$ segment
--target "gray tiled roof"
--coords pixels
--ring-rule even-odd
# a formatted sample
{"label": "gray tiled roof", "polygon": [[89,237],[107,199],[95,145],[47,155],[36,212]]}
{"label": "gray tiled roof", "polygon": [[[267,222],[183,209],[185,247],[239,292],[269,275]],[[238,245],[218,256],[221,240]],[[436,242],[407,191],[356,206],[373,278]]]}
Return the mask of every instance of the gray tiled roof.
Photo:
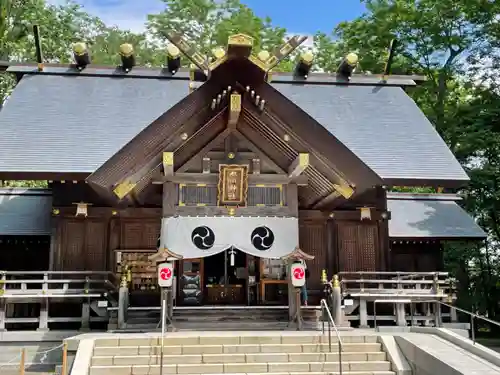
{"label": "gray tiled roof", "polygon": [[51,235],[51,220],[52,198],[50,190],[38,189],[31,189],[12,188],[8,189],[0,189],[0,235]]}
{"label": "gray tiled roof", "polygon": [[273,84],[272,86],[325,127],[383,179],[462,180],[468,181],[468,177],[452,153],[432,125],[411,98],[400,87],[341,86],[323,85]]}
{"label": "gray tiled roof", "polygon": [[392,238],[421,238],[425,237],[454,239],[455,238],[485,238],[486,234],[476,223],[473,218],[456,203],[456,198],[445,195],[441,198],[437,195],[423,196],[412,196],[404,194],[396,194],[392,193],[388,195],[388,209],[391,213],[391,219],[389,222],[389,236]]}
{"label": "gray tiled roof", "polygon": [[92,77],[57,76],[53,75],[26,75],[21,80],[0,113],[0,171],[41,172],[93,172],[149,124],[187,95],[188,87],[187,81],[157,79]]}
{"label": "gray tiled roof", "polygon": [[[92,173],[148,125],[187,95],[189,86],[185,80],[111,77],[40,75],[24,75],[0,113],[0,172],[75,172]],[[413,101],[398,87],[346,86],[324,85],[302,85],[281,83],[272,85],[289,99],[308,113],[348,147],[366,164],[384,179],[467,180],[467,176],[443,141]]]}

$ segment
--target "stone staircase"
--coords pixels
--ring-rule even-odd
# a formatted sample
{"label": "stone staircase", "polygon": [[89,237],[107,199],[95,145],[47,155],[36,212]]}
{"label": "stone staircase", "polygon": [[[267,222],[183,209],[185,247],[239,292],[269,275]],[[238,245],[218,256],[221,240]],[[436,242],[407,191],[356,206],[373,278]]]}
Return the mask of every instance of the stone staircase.
{"label": "stone staircase", "polygon": [[[252,374],[295,375],[330,375],[339,374],[338,342],[336,336],[332,336],[331,352],[328,342],[328,336],[313,332],[266,332],[262,334],[229,332],[209,333],[182,332],[168,333],[164,340],[163,374]],[[89,375],[155,375],[160,373],[160,337],[129,335],[120,334],[112,338],[95,339]],[[396,375],[391,369],[391,365],[376,336],[350,335],[343,335],[342,369],[344,375]]]}

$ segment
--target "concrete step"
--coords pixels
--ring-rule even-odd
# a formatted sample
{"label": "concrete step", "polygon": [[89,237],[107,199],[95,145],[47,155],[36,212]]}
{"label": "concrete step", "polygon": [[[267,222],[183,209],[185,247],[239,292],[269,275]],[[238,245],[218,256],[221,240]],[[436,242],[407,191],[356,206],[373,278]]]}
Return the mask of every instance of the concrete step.
{"label": "concrete step", "polygon": [[[330,346],[327,343],[323,344],[251,344],[229,345],[186,345],[164,346],[164,354],[177,355],[187,355],[237,353],[325,353],[330,352]],[[160,346],[103,346],[99,347],[95,347],[93,353],[96,356],[150,355],[159,355],[160,351]],[[364,352],[369,353],[382,351],[381,343],[344,343],[343,352],[355,353]],[[332,352],[338,352],[338,345],[334,343],[331,348]]]}
{"label": "concrete step", "polygon": [[[332,351],[332,353],[252,353],[248,354],[238,353],[190,355],[163,355],[163,364],[203,364],[248,363],[269,363],[310,362],[335,362],[339,361],[339,354]],[[160,355],[126,355],[124,356],[94,356],[92,359],[92,366],[131,365],[160,365]],[[342,352],[342,361],[354,361],[358,362],[363,361],[386,361],[386,354],[382,352],[361,353],[359,352]]]}
{"label": "concrete step", "polygon": [[[339,362],[271,362],[267,363],[251,363],[197,364],[163,364],[163,374],[232,374],[244,372],[246,374],[257,374],[296,373],[296,372],[309,374],[314,373],[337,372],[341,369]],[[120,375],[159,374],[160,369],[159,365],[123,365],[119,366],[90,366],[89,375]],[[394,374],[390,372],[391,364],[387,361],[374,361],[370,362],[362,361],[342,361],[342,369],[345,375],[350,374],[350,372],[366,373],[371,375],[378,371],[379,372],[383,371],[389,374]]]}
{"label": "concrete step", "polygon": [[[183,335],[183,332],[176,332],[172,333],[167,333],[163,341],[165,346],[189,345],[232,345],[251,344],[255,345],[270,344],[276,345],[283,344],[328,344],[329,337],[316,332],[309,332],[301,334],[294,334],[294,333],[279,335],[279,334],[252,336],[254,335],[245,335],[239,336],[233,333],[221,334],[217,336],[203,335],[198,336],[190,334]],[[157,346],[161,344],[161,339],[160,335],[149,337],[144,335],[122,334],[115,337],[105,338],[97,338],[95,341],[95,347],[125,346]],[[342,335],[342,343],[377,343],[377,336],[366,335]],[[332,343],[336,343],[337,339],[336,335],[332,333],[331,340]]]}

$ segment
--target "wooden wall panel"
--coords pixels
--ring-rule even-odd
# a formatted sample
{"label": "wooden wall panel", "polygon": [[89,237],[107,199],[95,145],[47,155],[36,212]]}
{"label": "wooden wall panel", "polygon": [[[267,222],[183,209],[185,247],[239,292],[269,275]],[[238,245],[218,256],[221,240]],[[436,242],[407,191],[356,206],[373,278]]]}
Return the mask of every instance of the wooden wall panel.
{"label": "wooden wall panel", "polygon": [[140,221],[132,220],[121,220],[121,232],[120,249],[142,249],[142,234],[143,226]]}
{"label": "wooden wall panel", "polygon": [[392,271],[411,272],[427,272],[440,271],[442,267],[442,250],[440,245],[438,242],[430,243],[414,243],[410,241],[394,243],[391,244],[390,260]]}
{"label": "wooden wall panel", "polygon": [[307,282],[309,289],[321,289],[321,270],[327,268],[326,222],[316,221],[300,221],[299,226],[299,243],[302,250],[307,253],[315,256],[315,259],[306,263],[310,273],[310,277]]}
{"label": "wooden wall panel", "polygon": [[54,260],[55,270],[59,270],[63,271],[68,270],[85,270],[85,262],[81,261],[84,254],[85,238],[85,224],[83,221],[71,219],[63,219],[58,223],[61,227],[61,244],[58,252]]}
{"label": "wooden wall panel", "polygon": [[338,260],[338,271],[344,272],[363,271],[377,271],[377,260],[379,248],[378,231],[377,222],[340,221],[336,223]]}
{"label": "wooden wall panel", "polygon": [[135,219],[122,220],[121,223],[120,249],[138,250],[151,249],[155,249],[157,244],[157,240],[160,234],[161,224],[161,218],[152,220],[144,219],[139,220]]}
{"label": "wooden wall panel", "polygon": [[99,271],[106,270],[107,262],[107,225],[106,221],[91,220],[67,218],[62,218],[57,222],[60,227],[57,233],[60,234],[60,238],[55,240],[59,242],[56,253],[54,255],[54,269],[63,271],[92,270]]}
{"label": "wooden wall panel", "polygon": [[102,271],[107,269],[107,222],[103,221],[89,221],[85,221],[86,230],[85,247],[84,245],[85,253],[85,270]]}

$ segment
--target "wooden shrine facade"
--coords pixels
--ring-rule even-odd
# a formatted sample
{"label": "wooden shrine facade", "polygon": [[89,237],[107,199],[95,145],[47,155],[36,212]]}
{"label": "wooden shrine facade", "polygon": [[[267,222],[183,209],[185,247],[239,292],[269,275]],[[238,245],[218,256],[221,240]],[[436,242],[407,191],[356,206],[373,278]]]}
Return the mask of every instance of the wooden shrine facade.
{"label": "wooden shrine facade", "polygon": [[[138,68],[124,58],[121,73],[109,67],[99,68],[78,64],[69,69],[44,64],[36,67],[12,65],[6,70],[21,77],[18,86],[0,114],[0,129],[22,122],[21,130],[40,122],[45,130],[25,135],[31,145],[36,133],[41,137],[33,147],[40,147],[24,159],[20,156],[27,146],[0,145],[0,179],[47,179],[52,193],[50,270],[109,270],[118,274],[126,273],[130,283],[141,291],[155,290],[155,266],[148,258],[169,240],[163,237],[162,221],[171,218],[205,217],[212,218],[230,217],[243,223],[246,218],[259,218],[264,226],[269,218],[296,219],[298,238],[297,248],[314,258],[308,261],[308,289],[320,291],[322,269],[330,275],[337,272],[396,270],[401,267],[391,253],[390,222],[396,219],[388,207],[387,185],[459,186],[468,178],[430,124],[401,88],[415,85],[414,77],[352,76],[353,57],[344,59],[337,75],[310,75],[311,54],[300,55],[295,74],[271,74],[271,70],[301,43],[295,36],[273,54],[253,52],[251,38],[241,34],[230,37],[227,48],[218,52],[208,66],[179,35],[170,35],[171,41],[179,49],[169,48],[169,67],[161,70]],[[255,268],[261,296],[266,293],[265,285],[284,281],[280,266],[262,257],[245,254],[239,268]],[[204,274],[207,259],[180,259],[176,268],[178,278]],[[412,130],[419,137],[425,133],[421,147],[434,146],[422,160],[417,153],[408,165],[407,141]],[[180,50],[196,65],[188,72],[170,68],[180,56]],[[81,95],[79,102],[85,114],[75,120],[76,108],[69,108],[61,101]],[[439,169],[444,163],[422,167],[433,158],[450,162],[446,169]],[[409,123],[414,127],[403,132],[388,130],[390,126],[404,126]],[[47,105],[41,106],[32,92],[41,92]],[[367,107],[383,111],[377,114],[361,113]],[[427,268],[440,268],[438,256]],[[61,141],[53,142],[61,132],[67,132]],[[352,136],[345,132],[357,126]],[[250,274],[243,277],[250,286]],[[201,280],[202,285],[218,285]],[[470,237],[483,237],[477,232]],[[391,102],[395,110],[386,108]]]}

